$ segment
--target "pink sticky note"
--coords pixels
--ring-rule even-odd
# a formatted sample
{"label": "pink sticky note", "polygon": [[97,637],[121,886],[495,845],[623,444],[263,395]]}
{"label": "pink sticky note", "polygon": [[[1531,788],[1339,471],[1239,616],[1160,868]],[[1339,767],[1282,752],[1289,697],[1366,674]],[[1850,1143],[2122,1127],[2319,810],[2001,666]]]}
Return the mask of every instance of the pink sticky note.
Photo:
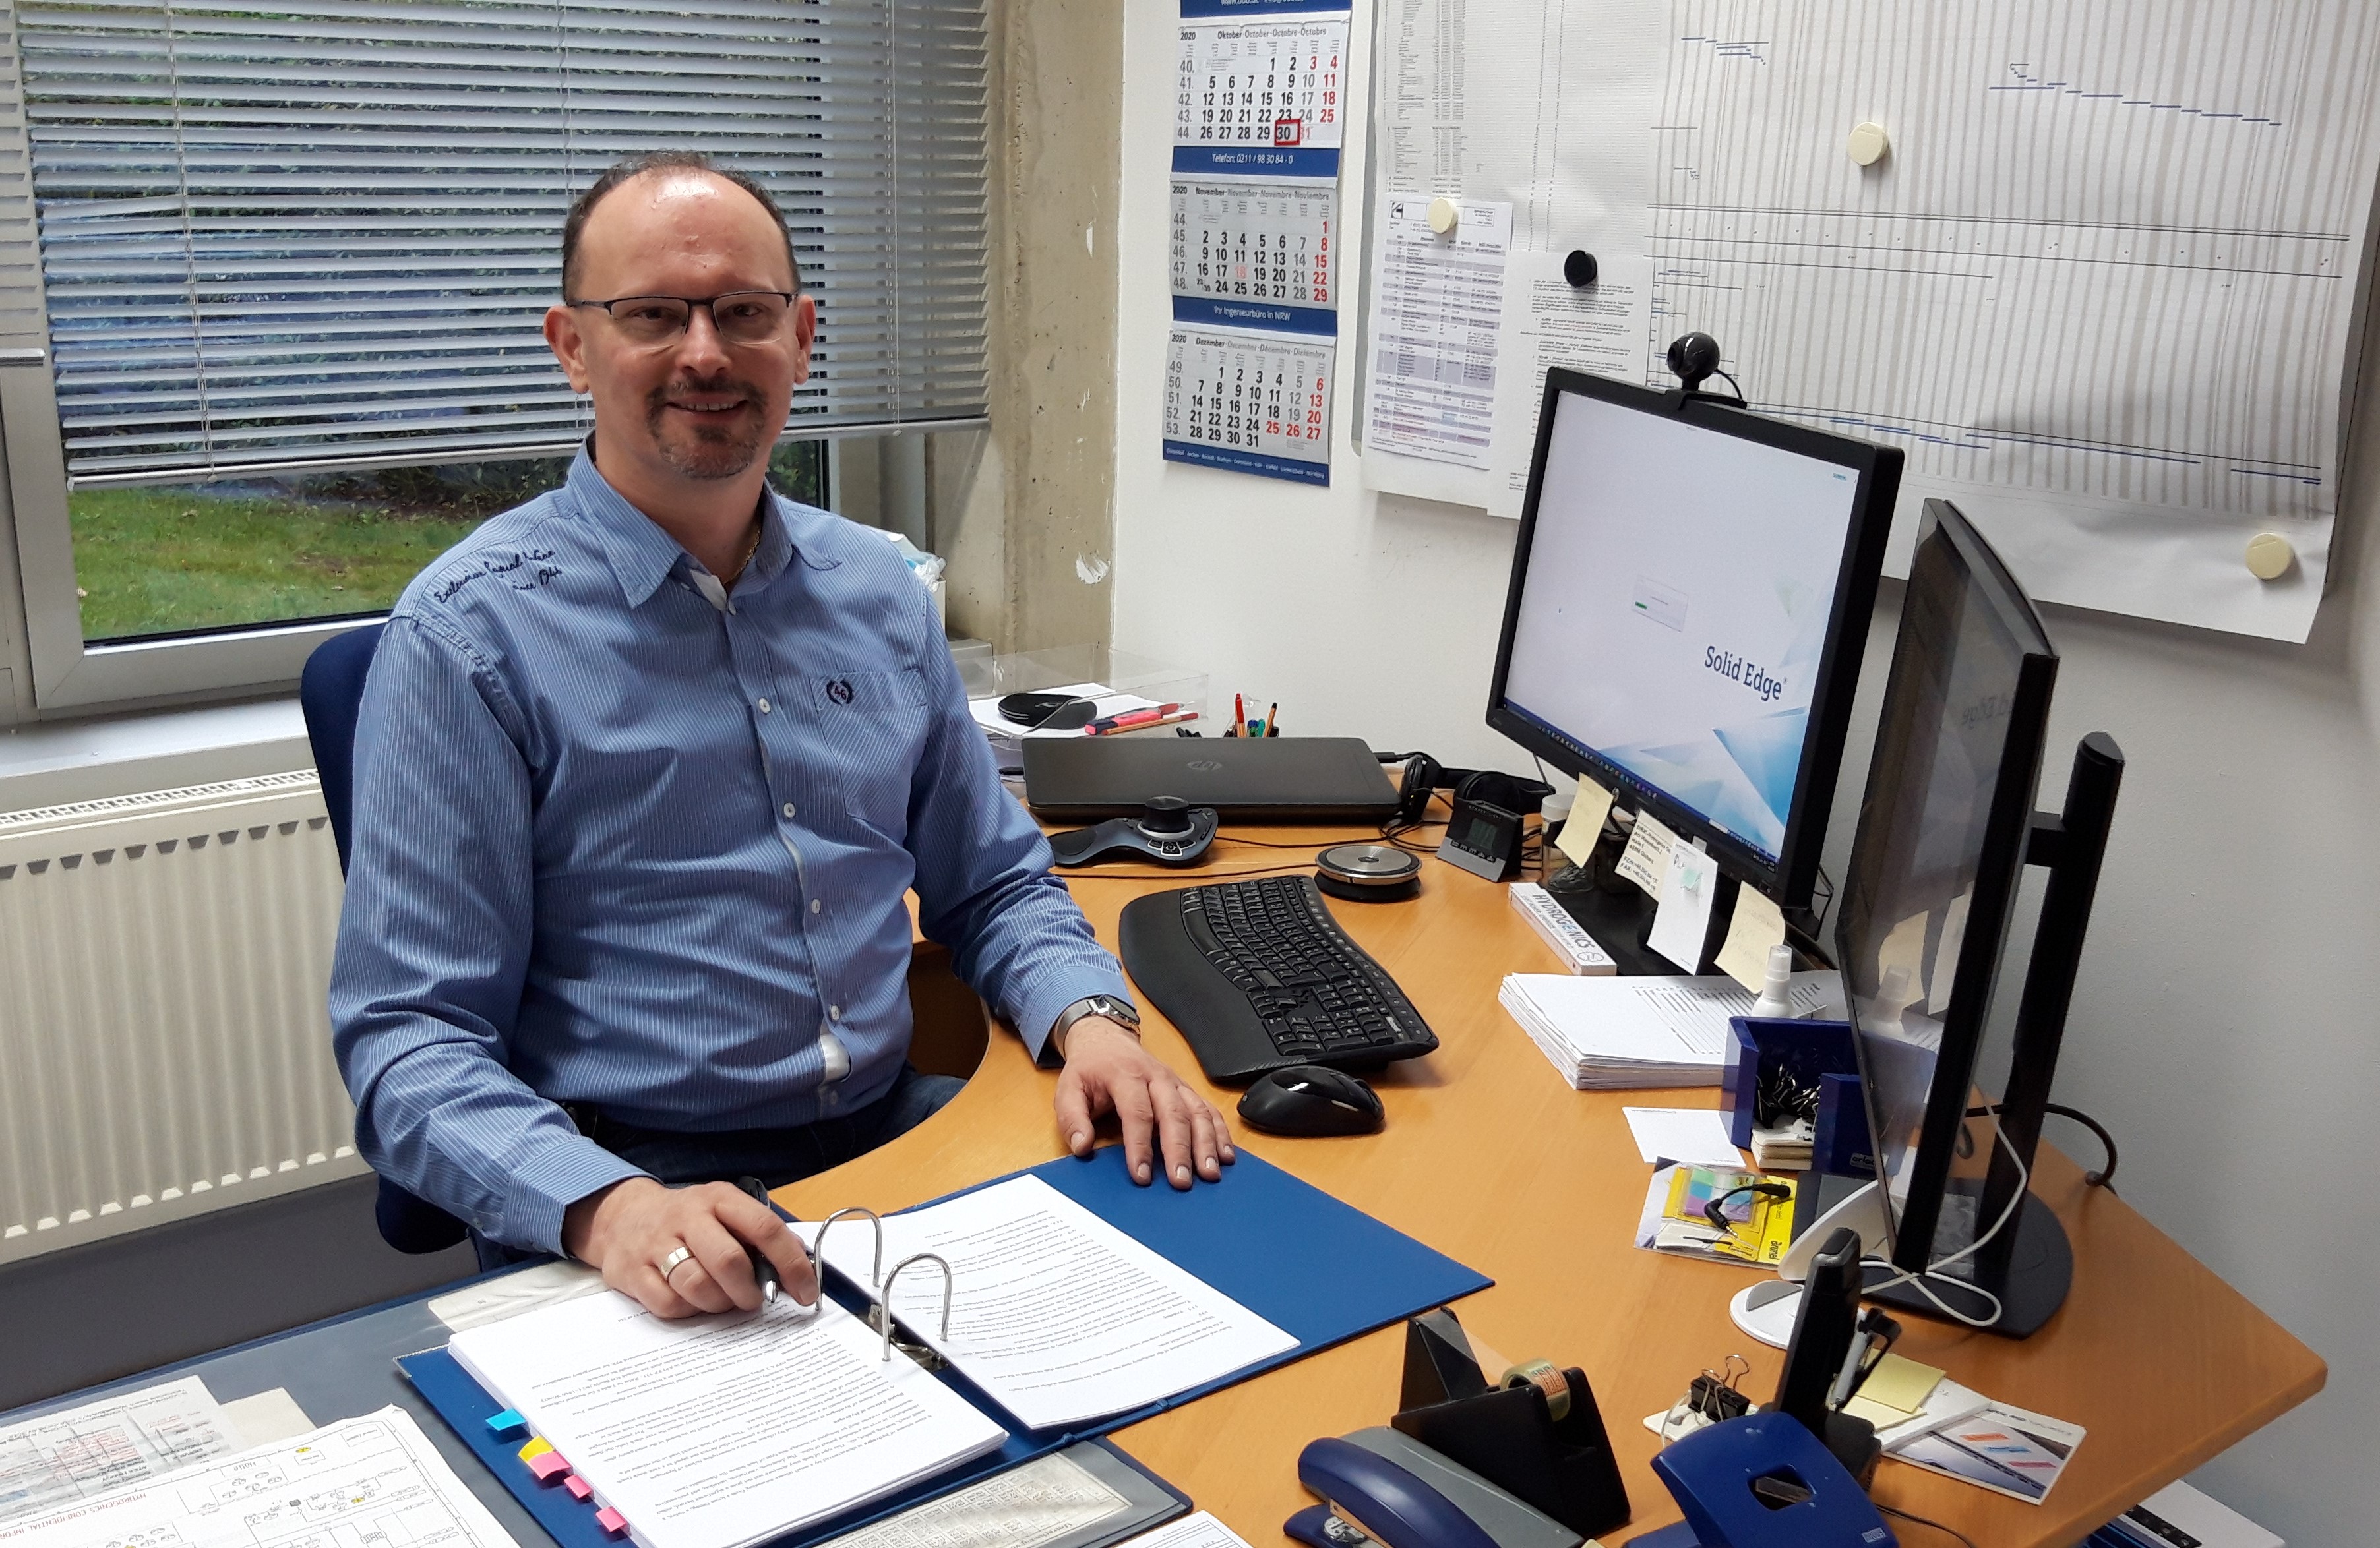
{"label": "pink sticky note", "polygon": [[541,1483],[550,1483],[571,1473],[570,1466],[559,1452],[548,1451],[528,1460],[529,1469]]}
{"label": "pink sticky note", "polygon": [[613,1536],[625,1535],[629,1528],[626,1520],[615,1508],[604,1507],[597,1513],[597,1523],[608,1533]]}
{"label": "pink sticky note", "polygon": [[564,1480],[564,1485],[574,1498],[583,1501],[591,1497],[591,1487],[581,1478],[574,1474]]}

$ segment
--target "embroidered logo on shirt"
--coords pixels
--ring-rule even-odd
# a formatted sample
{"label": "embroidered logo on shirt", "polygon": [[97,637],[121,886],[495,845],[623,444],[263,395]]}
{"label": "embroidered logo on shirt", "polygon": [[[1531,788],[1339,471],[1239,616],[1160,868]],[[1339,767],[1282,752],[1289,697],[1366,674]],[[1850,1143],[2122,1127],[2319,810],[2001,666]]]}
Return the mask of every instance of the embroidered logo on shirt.
{"label": "embroidered logo on shirt", "polygon": [[559,567],[550,562],[555,551],[545,547],[522,550],[494,550],[480,556],[478,563],[448,576],[432,594],[434,600],[443,603],[451,599],[474,580],[484,574],[502,577],[513,589],[527,591],[543,587],[561,574]]}
{"label": "embroidered logo on shirt", "polygon": [[825,684],[825,691],[829,698],[840,706],[849,706],[853,701],[856,693],[852,683],[847,678],[836,678]]}

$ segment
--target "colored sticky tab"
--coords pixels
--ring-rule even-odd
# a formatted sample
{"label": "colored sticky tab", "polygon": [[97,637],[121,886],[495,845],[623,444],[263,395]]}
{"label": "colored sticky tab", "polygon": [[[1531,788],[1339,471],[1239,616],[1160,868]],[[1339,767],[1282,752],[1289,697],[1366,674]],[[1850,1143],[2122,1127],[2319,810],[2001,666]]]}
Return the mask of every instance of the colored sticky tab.
{"label": "colored sticky tab", "polygon": [[591,1487],[581,1478],[574,1473],[564,1480],[564,1485],[574,1498],[583,1501],[591,1497]]}
{"label": "colored sticky tab", "polygon": [[518,1450],[519,1458],[526,1463],[534,1461],[538,1457],[551,1453],[554,1450],[549,1443],[541,1437],[533,1437]]}
{"label": "colored sticky tab", "polygon": [[598,1511],[596,1518],[599,1525],[609,1534],[615,1536],[625,1535],[629,1528],[626,1520],[616,1509],[607,1506]]}
{"label": "colored sticky tab", "polygon": [[569,1464],[559,1453],[550,1450],[528,1461],[529,1469],[541,1483],[549,1483],[570,1473]]}
{"label": "colored sticky tab", "polygon": [[506,1409],[490,1417],[486,1421],[488,1428],[498,1436],[505,1436],[527,1429],[525,1418],[516,1409]]}

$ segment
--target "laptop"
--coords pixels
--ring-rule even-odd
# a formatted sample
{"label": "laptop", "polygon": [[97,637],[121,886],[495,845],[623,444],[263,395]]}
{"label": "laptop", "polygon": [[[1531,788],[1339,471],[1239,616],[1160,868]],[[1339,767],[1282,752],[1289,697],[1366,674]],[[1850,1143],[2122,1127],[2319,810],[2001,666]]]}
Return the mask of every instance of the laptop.
{"label": "laptop", "polygon": [[1026,805],[1038,816],[1068,822],[1136,815],[1150,797],[1172,795],[1196,806],[1213,807],[1224,820],[1347,821],[1378,822],[1395,814],[1400,794],[1366,742],[1353,737],[1199,738],[1121,735],[1025,741],[1023,747]]}

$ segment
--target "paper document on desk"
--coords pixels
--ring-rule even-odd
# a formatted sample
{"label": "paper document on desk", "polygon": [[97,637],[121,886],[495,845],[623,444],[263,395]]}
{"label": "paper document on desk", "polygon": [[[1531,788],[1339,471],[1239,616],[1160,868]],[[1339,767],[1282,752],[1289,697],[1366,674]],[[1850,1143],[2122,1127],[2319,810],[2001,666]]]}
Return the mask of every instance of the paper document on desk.
{"label": "paper document on desk", "polygon": [[832,1540],[833,1548],[1032,1548],[1079,1537],[1085,1529],[1131,1508],[1131,1503],[1063,1453],[1052,1452]]}
{"label": "paper document on desk", "polygon": [[1898,1459],[2030,1503],[2040,1504],[2060,1475],[2085,1434],[2084,1428],[2003,1404],[1993,1403],[1973,1418],[1948,1424],[1918,1437],[1892,1453]]}
{"label": "paper document on desk", "polygon": [[516,1548],[515,1542],[445,1463],[408,1413],[394,1406],[281,1443],[213,1461],[60,1509],[0,1524],[0,1545],[11,1548]]}
{"label": "paper document on desk", "polygon": [[745,1548],[852,1509],[1000,1446],[1007,1433],[903,1354],[880,1361],[879,1336],[830,1300],[808,1312],[784,1298],[759,1311],[664,1321],[609,1290],[455,1334],[448,1345],[456,1361],[497,1400],[514,1409],[592,1487],[598,1503],[620,1511],[640,1548]]}
{"label": "paper document on desk", "polygon": [[[949,1336],[941,1336],[942,1276],[932,1264],[915,1264],[899,1277],[892,1301],[900,1320],[1030,1429],[1046,1429],[1144,1407],[1209,1383],[1296,1346],[1297,1340],[1028,1174],[886,1219],[883,1261],[887,1268],[917,1252],[936,1252],[953,1269]],[[826,1261],[856,1284],[868,1284],[874,1252],[873,1234],[863,1222],[847,1222],[828,1236]]]}
{"label": "paper document on desk", "polygon": [[201,1381],[193,1376],[66,1409],[0,1430],[0,1521],[68,1506],[239,1451],[243,1439]]}
{"label": "paper document on desk", "polygon": [[[1502,982],[1500,1002],[1567,1080],[1579,1090],[1720,1084],[1732,1051],[1730,1018],[1749,1014],[1756,998],[1724,974],[1703,977],[1585,977],[1552,974],[1511,974]],[[1830,970],[1794,974],[1790,993],[1797,1014],[1836,1014],[1841,1004],[1840,975]]]}
{"label": "paper document on desk", "polygon": [[1250,1548],[1246,1542],[1208,1512],[1201,1511],[1127,1541],[1121,1548]]}

